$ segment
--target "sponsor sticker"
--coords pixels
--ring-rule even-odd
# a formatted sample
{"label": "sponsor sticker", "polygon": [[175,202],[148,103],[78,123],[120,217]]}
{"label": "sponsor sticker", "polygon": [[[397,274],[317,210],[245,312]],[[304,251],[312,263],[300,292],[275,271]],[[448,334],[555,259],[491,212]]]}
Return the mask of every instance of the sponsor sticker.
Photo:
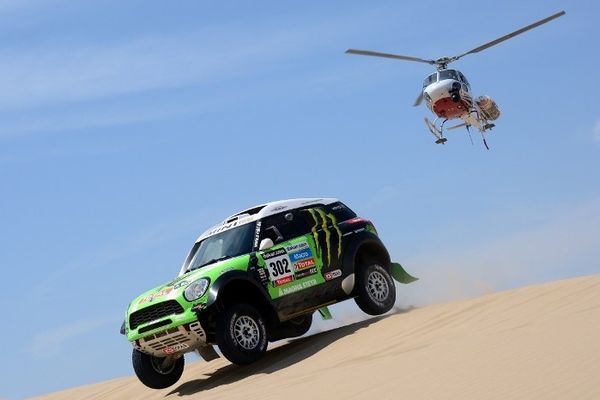
{"label": "sponsor sticker", "polygon": [[260,282],[264,282],[268,280],[267,273],[264,268],[259,268],[257,269],[259,277],[259,279],[262,281]]}
{"label": "sponsor sticker", "polygon": [[269,273],[270,281],[273,282],[274,286],[278,286],[293,280],[293,267],[288,254],[284,248],[281,248],[273,251],[264,253],[263,256]]}
{"label": "sponsor sticker", "polygon": [[290,259],[294,262],[305,259],[310,258],[313,256],[312,252],[310,249],[306,249],[293,253],[290,254]]}
{"label": "sponsor sticker", "polygon": [[251,221],[252,220],[252,216],[248,216],[234,221],[232,222],[223,224],[212,228],[201,236],[206,237],[211,236],[217,233],[228,230],[233,228],[244,224]]}
{"label": "sponsor sticker", "polygon": [[143,298],[139,301],[139,305],[140,304],[153,301],[156,298],[167,295],[168,294],[174,290],[173,287],[168,287],[163,289],[158,292],[153,293]]}
{"label": "sponsor sticker", "polygon": [[186,277],[185,276],[181,276],[166,284],[166,286],[172,286],[176,288],[182,286],[180,283],[181,281],[186,279]]}
{"label": "sponsor sticker", "polygon": [[315,266],[316,264],[314,258],[310,258],[308,259],[299,261],[294,264],[294,266],[297,271],[300,270]]}
{"label": "sponsor sticker", "polygon": [[297,292],[308,288],[317,285],[317,281],[316,279],[312,279],[305,282],[300,283],[292,285],[288,287],[282,288],[280,288],[278,293],[280,297],[281,296]]}
{"label": "sponsor sticker", "polygon": [[168,355],[173,354],[179,351],[185,350],[185,349],[189,348],[189,345],[185,343],[181,343],[165,347],[163,350],[164,353]]}
{"label": "sponsor sticker", "polygon": [[283,255],[287,253],[285,249],[284,248],[281,248],[268,252],[263,253],[263,258],[266,260]]}
{"label": "sponsor sticker", "polygon": [[174,285],[173,284],[173,289],[178,289],[182,287],[187,286],[190,282],[186,281],[188,280],[184,280],[179,282]]}
{"label": "sponsor sticker", "polygon": [[306,249],[310,248],[309,247],[308,243],[306,241],[295,244],[289,245],[285,249],[289,252],[294,252]]}
{"label": "sponsor sticker", "polygon": [[274,286],[279,286],[292,282],[294,278],[293,276],[287,276],[285,277],[274,281]]}
{"label": "sponsor sticker", "polygon": [[254,239],[253,247],[256,248],[258,248],[259,244],[259,238],[262,222],[260,219],[256,224]]}
{"label": "sponsor sticker", "polygon": [[328,281],[338,278],[342,275],[342,273],[340,269],[336,269],[325,273],[324,276],[325,280]]}
{"label": "sponsor sticker", "polygon": [[312,268],[303,270],[295,274],[296,279],[300,279],[317,273],[317,268],[315,267]]}

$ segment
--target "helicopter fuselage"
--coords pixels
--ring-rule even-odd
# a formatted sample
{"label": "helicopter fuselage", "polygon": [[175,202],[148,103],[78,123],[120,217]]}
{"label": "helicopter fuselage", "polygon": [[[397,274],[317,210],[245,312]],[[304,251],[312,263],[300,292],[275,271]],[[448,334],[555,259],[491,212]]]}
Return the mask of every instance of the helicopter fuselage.
{"label": "helicopter fuselage", "polygon": [[442,70],[428,76],[424,82],[423,95],[429,109],[439,118],[450,119],[459,118],[470,112],[473,102],[469,85],[463,74],[455,70]]}

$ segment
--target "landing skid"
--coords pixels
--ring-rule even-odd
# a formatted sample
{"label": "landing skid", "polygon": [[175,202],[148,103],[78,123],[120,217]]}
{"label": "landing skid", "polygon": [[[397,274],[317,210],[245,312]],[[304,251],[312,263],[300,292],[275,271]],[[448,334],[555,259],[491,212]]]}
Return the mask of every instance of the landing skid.
{"label": "landing skid", "polygon": [[[462,119],[466,122],[447,128],[447,130],[453,130],[461,127],[465,127],[469,135],[472,145],[473,143],[470,133],[470,127],[474,126],[478,129],[482,136],[483,142],[486,149],[490,150],[485,137],[485,132],[496,126],[492,123],[488,123],[487,120],[479,118],[479,114],[475,111],[476,118],[473,118],[470,114],[465,118]],[[445,118],[438,128],[437,124],[438,118],[436,118],[432,123],[426,116],[424,120],[428,129],[436,139],[435,144],[445,144],[447,141],[443,134],[444,130],[444,124],[449,120]]]}
{"label": "landing skid", "polygon": [[438,144],[444,144],[447,140],[443,135],[443,122],[439,128],[438,129],[435,125],[435,121],[436,123],[437,119],[433,122],[431,122],[426,116],[424,119],[426,125],[429,130],[434,136],[436,139],[435,143]]}

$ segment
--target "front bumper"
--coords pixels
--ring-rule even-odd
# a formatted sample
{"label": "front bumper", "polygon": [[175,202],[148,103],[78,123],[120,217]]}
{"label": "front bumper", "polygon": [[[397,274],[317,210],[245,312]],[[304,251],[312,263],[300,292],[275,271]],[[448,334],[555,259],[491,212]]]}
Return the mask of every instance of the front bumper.
{"label": "front bumper", "polygon": [[197,349],[206,345],[206,334],[199,321],[194,322],[181,325],[155,333],[147,335],[139,339],[132,341],[133,347],[140,351],[157,357],[176,356]]}

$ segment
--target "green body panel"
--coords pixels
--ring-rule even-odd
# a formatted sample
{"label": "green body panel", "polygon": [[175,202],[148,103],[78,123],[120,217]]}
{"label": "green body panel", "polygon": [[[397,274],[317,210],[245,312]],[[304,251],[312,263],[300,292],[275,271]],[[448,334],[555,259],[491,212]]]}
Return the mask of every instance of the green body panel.
{"label": "green body panel", "polygon": [[[277,284],[275,280],[271,278],[267,287],[269,295],[273,300],[289,294],[298,292],[320,284],[324,283],[325,281],[321,273],[322,265],[322,259],[311,234],[307,234],[276,245],[264,252],[258,253],[258,266],[267,269],[267,273],[272,277],[272,273],[267,265],[274,259],[265,260],[262,254],[270,254],[278,251],[278,250],[286,252],[277,258],[284,260],[289,266],[291,273],[289,276],[290,281],[282,284]],[[309,251],[311,255],[295,263],[290,257],[294,252],[294,247],[302,249],[300,251]],[[309,261],[309,266],[301,269],[296,266],[300,263]],[[311,272],[311,268],[315,273],[303,276],[301,275]]]}
{"label": "green body panel", "polygon": [[[192,308],[199,305],[206,304],[208,300],[208,289],[203,296],[192,302],[187,301],[184,296],[184,292],[188,285],[197,280],[203,278],[208,278],[212,284],[219,276],[227,272],[235,270],[247,271],[250,256],[247,254],[212,264],[186,274],[166,284],[162,285],[143,293],[132,301],[127,311],[125,321],[125,327],[128,341],[134,341],[148,335],[198,320],[195,312]],[[151,323],[141,325],[134,330],[129,330],[129,316],[136,311],[141,310],[152,305],[167,300],[176,300],[183,308],[185,312],[169,317],[173,322],[168,325],[164,325],[153,330],[147,331],[140,334],[139,329]]]}

